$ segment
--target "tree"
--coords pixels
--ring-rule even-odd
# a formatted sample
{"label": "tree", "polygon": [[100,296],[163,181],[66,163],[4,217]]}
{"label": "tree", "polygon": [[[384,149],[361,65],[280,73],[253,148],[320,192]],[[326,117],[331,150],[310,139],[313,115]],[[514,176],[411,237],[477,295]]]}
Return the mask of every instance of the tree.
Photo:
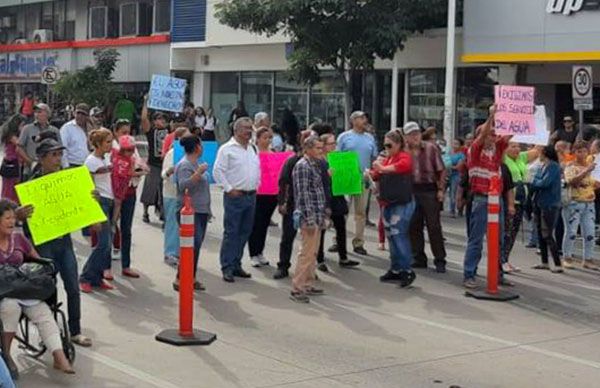
{"label": "tree", "polygon": [[86,67],[80,70],[70,73],[63,73],[62,77],[52,88],[61,100],[71,104],[82,103],[86,103],[91,106],[98,106],[107,107],[119,96],[119,89],[112,81],[112,75],[118,62],[120,54],[114,49],[96,49],[93,53],[95,61],[95,65]]}
{"label": "tree", "polygon": [[403,49],[403,44],[410,35],[428,28],[445,26],[447,11],[447,0],[232,0],[226,0],[216,5],[217,15],[221,23],[236,29],[241,29],[254,33],[270,36],[280,32],[288,37],[293,46],[293,51],[289,59],[289,69],[291,77],[297,81],[313,85],[318,82],[321,68],[333,68],[344,82],[346,98],[346,109],[348,113],[351,106],[351,87],[349,74],[372,69],[376,58],[392,59],[398,49]]}

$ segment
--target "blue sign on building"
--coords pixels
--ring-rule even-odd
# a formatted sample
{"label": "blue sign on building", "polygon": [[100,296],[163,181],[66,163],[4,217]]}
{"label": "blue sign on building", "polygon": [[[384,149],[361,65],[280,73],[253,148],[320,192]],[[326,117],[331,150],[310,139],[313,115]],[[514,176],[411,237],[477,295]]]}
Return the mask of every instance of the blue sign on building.
{"label": "blue sign on building", "polygon": [[0,78],[4,79],[25,78],[32,78],[41,77],[42,69],[47,66],[56,66],[58,54],[48,54],[46,53],[40,54],[4,53],[6,54],[0,54]]}

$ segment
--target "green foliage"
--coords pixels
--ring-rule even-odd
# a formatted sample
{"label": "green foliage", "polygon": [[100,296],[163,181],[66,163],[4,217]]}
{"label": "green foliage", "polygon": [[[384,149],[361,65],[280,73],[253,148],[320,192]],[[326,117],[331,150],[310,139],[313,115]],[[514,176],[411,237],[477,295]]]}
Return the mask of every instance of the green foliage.
{"label": "green foliage", "polygon": [[319,67],[331,67],[342,76],[348,70],[352,71],[372,69],[376,58],[392,59],[397,49],[401,49],[408,36],[428,28],[444,26],[446,22],[447,0],[226,0],[216,5],[217,16],[222,23],[231,27],[269,36],[280,33],[288,37],[293,45],[294,51],[289,59],[291,76],[297,80],[311,85],[319,81]]}
{"label": "green foliage", "polygon": [[62,77],[52,88],[59,98],[66,103],[75,104],[84,102],[92,106],[101,106],[105,107],[111,104],[119,96],[119,90],[117,86],[112,83],[112,75],[119,59],[119,53],[114,49],[96,49],[93,54],[95,61],[95,65],[86,67],[75,72],[69,73],[63,73]]}

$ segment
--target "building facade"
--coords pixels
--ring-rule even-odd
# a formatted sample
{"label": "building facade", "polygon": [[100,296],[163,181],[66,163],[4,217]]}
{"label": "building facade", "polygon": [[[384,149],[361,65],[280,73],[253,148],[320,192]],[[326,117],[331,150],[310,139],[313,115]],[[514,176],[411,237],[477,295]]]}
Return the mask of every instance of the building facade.
{"label": "building facade", "polygon": [[170,52],[171,0],[56,0],[52,1],[18,0],[1,0],[0,5],[0,118],[15,113],[25,92],[32,91],[39,100],[47,101],[47,87],[41,81],[42,69],[46,66],[57,66],[62,73],[81,69],[94,63],[93,50],[99,47],[113,47],[121,54],[114,75],[114,82],[118,83],[132,100],[139,101],[148,88],[152,74],[170,74],[169,56]]}

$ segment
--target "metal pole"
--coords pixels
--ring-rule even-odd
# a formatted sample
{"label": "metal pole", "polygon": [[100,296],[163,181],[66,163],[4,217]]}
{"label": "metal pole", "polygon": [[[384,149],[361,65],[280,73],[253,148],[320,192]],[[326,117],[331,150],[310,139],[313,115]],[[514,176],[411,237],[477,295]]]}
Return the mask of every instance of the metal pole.
{"label": "metal pole", "polygon": [[391,109],[391,128],[389,129],[394,129],[398,127],[397,123],[398,109],[398,85],[399,77],[398,54],[396,53],[393,60],[392,77],[392,86]]}
{"label": "metal pole", "polygon": [[578,140],[582,140],[583,139],[584,125],[584,111],[585,110],[581,109],[578,111],[579,115],[579,128],[578,137],[577,135]]}
{"label": "metal pole", "polygon": [[448,0],[448,15],[447,38],[446,68],[445,87],[444,110],[444,120],[443,125],[444,137],[447,143],[447,145],[451,147],[454,137],[454,123],[455,85],[454,81],[455,75],[455,42],[456,26],[456,0]]}

